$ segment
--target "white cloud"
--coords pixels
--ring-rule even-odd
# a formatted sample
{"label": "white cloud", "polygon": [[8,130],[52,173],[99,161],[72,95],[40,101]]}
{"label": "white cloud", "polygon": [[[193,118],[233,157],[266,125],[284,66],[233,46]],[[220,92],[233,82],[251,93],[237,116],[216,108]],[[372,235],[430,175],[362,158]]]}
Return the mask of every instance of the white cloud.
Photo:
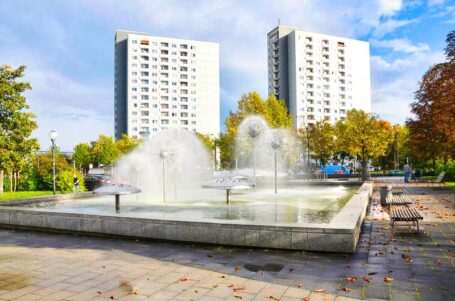
{"label": "white cloud", "polygon": [[418,83],[421,77],[428,69],[432,65],[444,60],[443,52],[438,51],[413,52],[404,57],[393,60],[389,62],[380,56],[372,56],[371,60],[372,68],[372,108],[374,112],[379,114],[383,118],[391,121],[395,123],[403,123],[410,114],[409,105],[414,99],[414,93],[418,88]]}
{"label": "white cloud", "polygon": [[[404,20],[398,18],[401,11],[411,4],[398,0],[353,0],[348,3],[343,0],[300,1],[294,0],[233,1],[229,0],[212,1],[146,0],[112,2],[107,0],[79,0],[77,11],[73,13],[74,3],[61,1],[47,5],[36,5],[33,1],[11,5],[6,15],[15,22],[1,22],[0,27],[0,56],[4,62],[12,61],[30,66],[27,75],[35,89],[28,94],[32,108],[38,115],[40,127],[37,133],[44,148],[47,144],[47,131],[54,128],[62,132],[59,139],[66,150],[70,149],[76,142],[93,139],[100,133],[113,134],[113,69],[104,70],[103,80],[89,82],[73,77],[74,68],[92,63],[90,56],[96,51],[90,43],[94,36],[77,43],[77,47],[67,47],[67,42],[75,38],[74,32],[81,34],[92,22],[102,28],[101,33],[113,37],[115,28],[146,32],[155,35],[220,42],[221,86],[222,108],[234,109],[236,100],[245,92],[256,90],[263,95],[267,95],[267,59],[266,34],[277,25],[278,17],[282,24],[313,31],[354,38],[372,34],[377,40],[399,28],[420,21],[416,19]],[[404,84],[393,86],[393,81],[386,78],[391,72],[397,80],[411,79],[415,83],[418,76],[411,77],[407,69],[414,70],[413,64],[425,64],[424,60],[413,62],[406,58],[391,60],[376,56],[372,58],[374,101],[385,103],[396,96],[408,99],[403,90]],[[428,56],[432,54],[425,44],[415,44],[403,39],[377,41],[381,46],[406,54],[420,53]],[[21,35],[23,27],[40,38],[45,46],[37,53],[26,43],[21,43],[25,37]],[[70,63],[61,57],[62,53],[71,58]],[[18,55],[17,49],[27,49],[24,54]],[[68,64],[67,70],[63,70],[62,64]],[[407,114],[408,110],[403,108],[402,115]]]}
{"label": "white cloud", "polygon": [[400,0],[380,0],[379,3],[380,11],[382,15],[393,15],[400,11],[403,5],[402,1]]}
{"label": "white cloud", "polygon": [[422,43],[412,44],[409,40],[405,39],[393,39],[391,40],[371,40],[370,42],[372,46],[380,48],[390,48],[397,52],[412,53],[416,52],[429,51],[430,49],[429,45],[425,43]]}
{"label": "white cloud", "polygon": [[428,0],[428,4],[427,2],[428,7],[432,7],[441,5],[445,3],[445,0]]}
{"label": "white cloud", "polygon": [[23,80],[31,83],[32,90],[25,93],[31,111],[37,116],[38,128],[31,136],[39,138],[41,149],[47,149],[50,145],[47,134],[51,130],[57,130],[59,134],[58,143],[64,151],[71,151],[76,144],[93,140],[101,133],[113,134],[113,112],[111,104],[113,101],[110,87],[101,88],[100,85],[83,83],[58,72],[45,60],[30,53],[4,50],[0,54],[5,62],[15,68],[22,64],[27,66]]}
{"label": "white cloud", "polygon": [[399,20],[393,19],[389,19],[385,21],[378,24],[375,28],[372,33],[374,37],[382,37],[400,28],[419,21],[419,19]]}

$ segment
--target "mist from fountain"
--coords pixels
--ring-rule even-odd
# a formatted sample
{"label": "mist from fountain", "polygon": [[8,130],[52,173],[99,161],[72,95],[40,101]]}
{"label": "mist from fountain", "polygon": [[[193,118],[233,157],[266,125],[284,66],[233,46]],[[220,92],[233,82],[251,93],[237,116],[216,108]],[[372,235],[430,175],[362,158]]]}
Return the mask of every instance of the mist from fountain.
{"label": "mist from fountain", "polygon": [[206,183],[211,178],[213,173],[207,150],[195,135],[185,129],[173,128],[169,128],[151,135],[136,149],[119,160],[114,173],[114,181],[118,183],[127,183],[139,187],[142,192],[141,199],[149,200],[150,202],[183,201],[195,198],[202,185]]}
{"label": "mist from fountain", "polygon": [[262,117],[255,115],[246,117],[238,128],[238,132],[236,144],[236,154],[238,169],[239,173],[252,177],[253,182],[255,177],[262,178],[274,178],[275,172],[275,153],[277,160],[277,177],[285,177],[295,162],[297,156],[296,139],[294,135],[289,130],[282,128],[270,128]]}

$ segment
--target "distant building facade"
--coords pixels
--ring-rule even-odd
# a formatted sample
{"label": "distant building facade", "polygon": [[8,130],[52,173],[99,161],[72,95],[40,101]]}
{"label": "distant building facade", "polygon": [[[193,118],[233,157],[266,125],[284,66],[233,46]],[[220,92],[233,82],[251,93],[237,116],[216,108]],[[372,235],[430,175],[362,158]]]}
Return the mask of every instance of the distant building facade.
{"label": "distant building facade", "polygon": [[166,128],[175,127],[183,128],[193,132],[218,135],[220,130],[220,93],[219,70],[219,45],[215,43],[170,38],[158,37],[149,34],[118,30],[115,36],[115,137],[119,138],[123,133],[133,137],[147,137],[152,133]]}
{"label": "distant building facade", "polygon": [[298,128],[325,119],[332,123],[345,118],[348,110],[353,109],[360,109],[371,112],[370,62],[369,43],[362,41],[320,34],[284,26],[279,26],[268,33],[268,90],[269,94],[285,100],[289,110],[293,117],[293,127]]}

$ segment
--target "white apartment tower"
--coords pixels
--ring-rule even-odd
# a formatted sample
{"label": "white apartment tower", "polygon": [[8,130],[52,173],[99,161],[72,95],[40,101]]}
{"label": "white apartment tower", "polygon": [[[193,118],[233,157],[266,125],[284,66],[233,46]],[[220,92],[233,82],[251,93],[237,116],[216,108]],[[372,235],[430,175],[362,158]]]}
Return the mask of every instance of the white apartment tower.
{"label": "white apartment tower", "polygon": [[220,130],[219,49],[219,45],[215,43],[169,38],[158,37],[143,33],[124,31],[117,31],[115,37],[115,137],[119,138],[124,133],[133,137],[148,137],[152,132],[171,127],[179,127],[194,132],[218,135]]}
{"label": "white apartment tower", "polygon": [[370,112],[371,108],[370,67],[369,43],[362,41],[326,35],[283,26],[279,26],[268,33],[268,87],[269,93],[285,100],[289,110],[293,117],[293,127],[298,128],[325,119],[332,123],[344,118],[349,109],[360,109]]}

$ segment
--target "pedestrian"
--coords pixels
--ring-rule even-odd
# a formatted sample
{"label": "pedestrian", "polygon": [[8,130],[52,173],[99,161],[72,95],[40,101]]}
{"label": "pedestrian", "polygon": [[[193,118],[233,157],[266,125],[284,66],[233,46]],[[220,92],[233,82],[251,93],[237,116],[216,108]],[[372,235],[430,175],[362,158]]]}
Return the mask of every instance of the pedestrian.
{"label": "pedestrian", "polygon": [[404,182],[407,183],[409,182],[409,178],[411,174],[411,168],[409,164],[407,162],[404,166]]}
{"label": "pedestrian", "polygon": [[81,192],[81,190],[79,184],[79,179],[75,173],[73,175],[73,182],[74,184],[73,189],[73,193]]}

